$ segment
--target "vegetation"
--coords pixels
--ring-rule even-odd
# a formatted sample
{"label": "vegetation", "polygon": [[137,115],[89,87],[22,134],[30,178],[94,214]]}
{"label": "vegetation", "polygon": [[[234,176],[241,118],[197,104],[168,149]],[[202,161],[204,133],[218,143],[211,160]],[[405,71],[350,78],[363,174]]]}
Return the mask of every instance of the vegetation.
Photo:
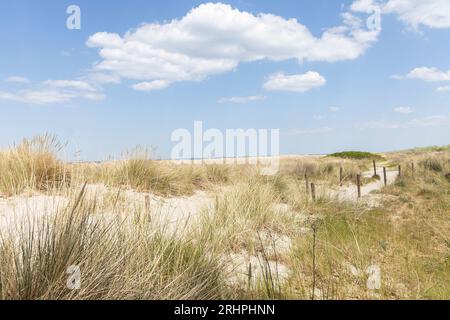
{"label": "vegetation", "polygon": [[381,156],[373,153],[356,151],[346,151],[344,152],[334,153],[327,156],[331,157],[347,159],[364,160],[384,160],[384,157]]}
{"label": "vegetation", "polygon": [[[351,181],[356,174],[372,169],[367,159],[338,159],[334,157],[282,159],[279,174],[265,177],[252,167],[244,165],[194,164],[177,164],[153,160],[145,152],[129,156],[120,161],[98,164],[65,164],[55,156],[61,145],[49,135],[25,141],[20,145],[0,153],[0,189],[4,197],[11,197],[25,213],[22,220],[17,218],[9,204],[0,202],[0,299],[450,299],[450,239],[450,153],[446,151],[415,153],[389,153],[385,160],[392,166],[402,165],[402,175],[393,182],[358,201],[350,198],[338,199],[319,191],[315,202],[305,190],[305,173],[321,188],[339,189],[339,169],[344,171],[344,180]],[[80,288],[73,290],[67,287],[70,266],[78,266],[81,278]],[[189,216],[176,210],[180,200],[189,203]],[[206,205],[194,207],[200,189]],[[43,208],[27,205],[32,199],[45,202]],[[379,270],[381,283],[368,283]],[[24,191],[31,197],[22,198]]]}
{"label": "vegetation", "polygon": [[43,191],[61,187],[69,183],[71,178],[70,173],[64,164],[56,158],[55,154],[62,150],[63,145],[57,141],[56,137],[47,134],[30,139],[24,139],[20,145],[12,147],[8,150],[0,152],[0,192],[9,195],[19,194],[28,189]]}

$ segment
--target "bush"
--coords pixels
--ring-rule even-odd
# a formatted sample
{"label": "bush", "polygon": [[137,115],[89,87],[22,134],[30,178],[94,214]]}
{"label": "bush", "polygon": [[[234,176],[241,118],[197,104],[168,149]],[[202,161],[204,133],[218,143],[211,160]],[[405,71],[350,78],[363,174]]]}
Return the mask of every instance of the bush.
{"label": "bush", "polygon": [[375,154],[367,152],[353,151],[347,151],[343,152],[335,153],[328,155],[328,157],[333,157],[346,159],[367,160],[385,160],[382,156]]}
{"label": "bush", "polygon": [[437,172],[441,172],[443,171],[443,167],[438,159],[433,158],[429,158],[420,162],[420,165],[426,169],[432,171]]}
{"label": "bush", "polygon": [[450,182],[450,172],[448,173],[447,174],[446,172],[445,177],[448,182]]}

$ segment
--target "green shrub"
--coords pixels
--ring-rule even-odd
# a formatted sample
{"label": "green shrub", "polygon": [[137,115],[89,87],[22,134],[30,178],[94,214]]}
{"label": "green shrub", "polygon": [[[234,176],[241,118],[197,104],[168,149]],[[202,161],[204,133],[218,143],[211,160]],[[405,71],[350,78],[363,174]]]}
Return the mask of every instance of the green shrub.
{"label": "green shrub", "polygon": [[347,151],[343,152],[335,153],[328,155],[328,157],[333,157],[346,159],[367,160],[385,160],[382,156],[375,154],[367,152],[353,151]]}

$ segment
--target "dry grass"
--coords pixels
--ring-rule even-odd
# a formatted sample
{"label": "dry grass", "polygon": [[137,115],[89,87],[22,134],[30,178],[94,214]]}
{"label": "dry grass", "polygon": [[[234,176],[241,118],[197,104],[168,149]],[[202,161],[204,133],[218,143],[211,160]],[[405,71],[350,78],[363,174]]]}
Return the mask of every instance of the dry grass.
{"label": "dry grass", "polygon": [[[29,225],[2,237],[0,245],[0,299],[209,299],[220,298],[222,294],[221,267],[213,254],[204,251],[202,247],[187,241],[182,241],[174,236],[164,235],[159,229],[152,227],[151,222],[144,212],[128,212],[128,219],[118,220],[113,217],[106,219],[103,215],[98,216],[96,203],[86,201],[83,189],[66,208],[48,216],[43,221],[32,221]],[[66,285],[68,277],[66,272],[71,265],[79,266],[81,273],[81,290],[70,290]]]}
{"label": "dry grass", "polygon": [[[382,193],[385,199],[380,207],[363,212],[350,204],[335,205],[331,208],[325,204],[316,209],[322,213],[318,234],[317,273],[319,293],[318,298],[323,299],[448,299],[450,295],[449,277],[450,263],[450,244],[449,240],[450,230],[449,216],[450,208],[450,186],[443,173],[439,173],[429,168],[419,174],[406,174],[393,185],[385,188]],[[290,286],[292,297],[309,297],[313,272],[311,255],[312,235],[305,237],[298,237],[297,242],[296,254],[293,261],[294,275]],[[368,268],[373,265],[381,267],[381,290],[367,290]],[[438,157],[431,160],[445,167],[445,162]]]}
{"label": "dry grass", "polygon": [[12,147],[8,150],[0,152],[0,192],[8,196],[21,193],[27,189],[45,191],[62,187],[70,182],[71,175],[64,164],[56,158],[55,154],[62,150],[63,145],[53,136],[47,134],[42,136],[38,136],[32,139],[24,139],[20,145]]}
{"label": "dry grass", "polygon": [[242,172],[248,170],[245,166],[232,166],[223,164],[208,164],[202,165],[182,164],[178,164],[168,161],[161,161],[153,160],[151,154],[147,150],[137,149],[126,155],[124,159],[116,162],[99,164],[96,165],[86,164],[81,165],[81,170],[80,175],[87,181],[94,183],[104,183],[110,186],[123,186],[131,188],[138,191],[149,192],[164,196],[173,196],[192,195],[195,190],[204,190],[214,186],[226,184],[239,178]]}
{"label": "dry grass", "polygon": [[[50,135],[25,141],[20,145],[0,154],[0,190],[5,196],[16,195],[29,189],[55,195],[62,189],[71,203],[55,212],[49,212],[38,220],[30,209],[28,223],[20,225],[15,233],[2,234],[0,245],[0,299],[199,299],[238,298],[344,299],[448,299],[450,295],[449,271],[450,267],[450,156],[447,150],[420,151],[386,154],[388,166],[402,165],[402,175],[394,184],[379,190],[375,196],[381,201],[378,206],[352,202],[340,202],[324,197],[312,202],[305,191],[304,175],[306,170],[311,179],[336,186],[339,182],[339,168],[343,167],[346,180],[353,180],[355,175],[371,168],[371,163],[364,160],[308,159],[283,159],[279,175],[262,177],[252,166],[208,165],[178,165],[168,162],[152,160],[147,152],[135,152],[121,161],[99,164],[64,164],[53,154],[61,148]],[[201,213],[196,226],[185,235],[157,224],[155,217],[160,213],[137,203],[130,207],[123,204],[127,197],[120,191],[125,188],[171,197],[189,195],[199,189],[208,190],[214,198],[214,205]],[[262,270],[257,281],[229,282],[230,275],[224,257],[239,255],[258,257]],[[80,290],[69,290],[66,285],[69,265],[79,265],[83,281]],[[381,271],[381,289],[373,290],[367,288],[368,269],[377,265]],[[100,199],[95,195],[87,197],[82,185],[86,182],[104,184],[108,193]],[[290,247],[281,248],[271,237],[289,238]],[[280,282],[275,265],[284,265],[289,271]]]}
{"label": "dry grass", "polygon": [[310,179],[326,181],[329,185],[338,185],[340,182],[340,167],[343,171],[343,182],[354,181],[356,175],[370,168],[370,161],[366,160],[354,160],[342,159],[338,160],[333,158],[323,157],[324,158],[310,159],[282,159],[279,175],[284,176],[294,177],[300,180],[303,180],[306,174]]}

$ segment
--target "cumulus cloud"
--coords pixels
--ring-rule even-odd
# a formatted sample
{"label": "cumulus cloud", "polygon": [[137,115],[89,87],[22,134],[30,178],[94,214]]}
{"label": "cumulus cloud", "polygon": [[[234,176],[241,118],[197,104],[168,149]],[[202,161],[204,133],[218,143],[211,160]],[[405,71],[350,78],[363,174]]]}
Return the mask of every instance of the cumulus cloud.
{"label": "cumulus cloud", "polygon": [[60,88],[68,88],[85,91],[96,91],[97,89],[89,83],[84,81],[76,80],[48,80],[43,82],[43,84],[53,87]]}
{"label": "cumulus cloud", "polygon": [[48,104],[66,102],[70,100],[75,97],[71,94],[58,91],[50,90],[44,90],[42,91],[27,91],[20,93],[0,92],[0,100],[5,100],[21,102],[33,104]]}
{"label": "cumulus cloud", "polygon": [[308,28],[295,19],[287,19],[271,14],[254,14],[236,9],[221,3],[207,3],[194,8],[183,17],[169,22],[144,24],[128,32],[121,36],[115,33],[100,32],[93,35],[86,41],[89,47],[98,48],[101,61],[94,65],[94,70],[110,72],[122,77],[151,83],[147,85],[142,84],[137,87],[154,87],[153,81],[164,81],[168,84],[179,81],[199,81],[209,76],[234,70],[240,63],[264,60],[279,61],[294,59],[300,61],[334,61],[355,59],[362,55],[377,39],[379,31],[361,28],[355,23],[349,23],[349,19],[341,26],[325,30],[320,37],[314,36]]}
{"label": "cumulus cloud", "polygon": [[156,80],[148,82],[143,82],[132,85],[133,90],[144,91],[151,91],[164,89],[170,85],[170,82],[165,80]]}
{"label": "cumulus cloud", "polygon": [[436,116],[431,116],[420,118],[416,118],[409,121],[403,122],[390,122],[382,120],[380,121],[376,121],[368,122],[356,125],[356,128],[361,129],[402,129],[415,128],[426,127],[443,126],[450,125],[450,116],[440,115],[434,115]]}
{"label": "cumulus cloud", "polygon": [[106,73],[98,72],[93,72],[87,76],[87,79],[92,82],[100,84],[116,84],[120,83],[121,79],[120,78],[117,74]]}
{"label": "cumulus cloud", "polygon": [[219,103],[230,103],[241,104],[250,102],[261,101],[266,99],[266,97],[262,95],[254,95],[252,96],[243,96],[227,97],[221,98],[219,101]]}
{"label": "cumulus cloud", "polygon": [[405,76],[397,74],[393,74],[395,75],[391,75],[390,78],[396,80],[401,80],[405,78]]}
{"label": "cumulus cloud", "polygon": [[440,93],[445,92],[450,92],[450,86],[440,86],[442,87],[439,87],[435,90],[438,92],[442,92]]}
{"label": "cumulus cloud", "polygon": [[6,79],[7,82],[16,83],[22,83],[26,84],[31,82],[30,81],[28,78],[20,76],[11,76]]}
{"label": "cumulus cloud", "polygon": [[436,68],[420,67],[414,69],[408,73],[407,78],[421,80],[429,82],[437,82],[450,81],[450,70],[446,71],[442,71]]}
{"label": "cumulus cloud", "polygon": [[379,7],[380,4],[377,2],[373,0],[357,0],[353,2],[350,7],[351,11],[358,12],[365,12],[367,13],[373,11],[374,8]]}
{"label": "cumulus cloud", "polygon": [[408,107],[396,107],[395,109],[394,107],[394,112],[404,114],[409,114],[413,112],[412,108]]}
{"label": "cumulus cloud", "polygon": [[386,1],[362,0],[355,0],[350,7],[351,11],[358,12],[373,12],[374,9],[378,9],[382,14],[393,14],[397,16],[397,18],[409,27],[417,30],[421,26],[432,28],[450,28],[450,1],[446,0],[390,0]]}
{"label": "cumulus cloud", "polygon": [[318,73],[310,71],[304,74],[286,75],[283,73],[279,73],[268,76],[263,86],[266,90],[273,91],[282,91],[301,92],[305,92],[314,88],[320,87],[326,84],[326,79]]}
{"label": "cumulus cloud", "polygon": [[396,80],[409,79],[419,80],[429,82],[443,82],[450,81],[450,70],[446,71],[443,71],[433,67],[418,67],[411,70],[408,74],[404,75],[392,75],[391,78]]}
{"label": "cumulus cloud", "polygon": [[385,3],[384,2],[382,11],[387,14],[392,13],[397,15],[399,20],[416,29],[421,25],[431,28],[450,28],[450,1],[446,0],[390,0]]}
{"label": "cumulus cloud", "polygon": [[79,80],[48,80],[42,82],[40,86],[30,85],[28,89],[15,92],[10,92],[0,91],[0,100],[15,101],[30,104],[35,104],[39,105],[61,103],[68,102],[74,99],[79,98],[96,101],[103,100],[106,96],[100,92],[98,88],[87,82]]}

